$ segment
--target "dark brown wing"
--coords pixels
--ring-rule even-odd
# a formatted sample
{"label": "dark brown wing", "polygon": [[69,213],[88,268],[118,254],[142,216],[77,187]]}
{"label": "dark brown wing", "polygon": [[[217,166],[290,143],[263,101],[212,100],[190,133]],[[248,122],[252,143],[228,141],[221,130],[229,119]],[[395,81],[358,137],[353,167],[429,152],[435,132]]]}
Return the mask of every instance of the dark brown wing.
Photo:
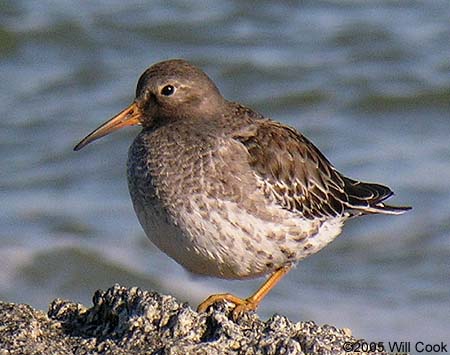
{"label": "dark brown wing", "polygon": [[270,120],[259,120],[250,127],[234,136],[247,148],[250,157],[249,162],[256,175],[261,179],[265,195],[274,200],[284,208],[301,214],[307,219],[341,216],[345,214],[356,215],[367,213],[386,213],[397,214],[403,212],[405,208],[385,206],[382,201],[391,196],[392,192],[389,188],[376,184],[364,183],[347,178],[340,174],[314,145],[296,130],[292,128]]}

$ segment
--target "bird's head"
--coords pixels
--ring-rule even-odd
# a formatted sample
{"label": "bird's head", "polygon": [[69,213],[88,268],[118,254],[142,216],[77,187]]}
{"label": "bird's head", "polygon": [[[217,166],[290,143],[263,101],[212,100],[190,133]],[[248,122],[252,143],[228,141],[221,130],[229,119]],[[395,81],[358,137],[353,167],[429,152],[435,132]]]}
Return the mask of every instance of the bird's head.
{"label": "bird's head", "polygon": [[191,119],[207,119],[214,116],[224,105],[225,101],[215,84],[203,71],[184,60],[174,59],[154,64],[141,75],[136,88],[136,97],[132,104],[89,134],[75,146],[74,150],[79,150],[91,142],[123,127],[135,125],[140,125],[147,129],[176,120]]}

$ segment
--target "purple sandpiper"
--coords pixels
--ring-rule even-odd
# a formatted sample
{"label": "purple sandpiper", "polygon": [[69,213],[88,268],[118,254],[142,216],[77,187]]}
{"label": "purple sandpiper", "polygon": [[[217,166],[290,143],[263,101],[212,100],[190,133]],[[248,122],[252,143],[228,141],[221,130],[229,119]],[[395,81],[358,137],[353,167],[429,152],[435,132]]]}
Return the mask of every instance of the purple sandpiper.
{"label": "purple sandpiper", "polygon": [[131,105],[88,135],[73,149],[78,150],[94,140],[125,126],[141,125],[142,129],[130,147],[127,167],[129,188],[135,211],[144,230],[154,244],[188,270],[194,273],[228,279],[243,279],[269,275],[264,284],[250,297],[243,299],[230,294],[212,295],[199,305],[199,311],[204,311],[215,302],[226,299],[236,305],[233,314],[237,318],[242,312],[256,309],[263,298],[297,262],[319,251],[339,235],[345,221],[352,217],[370,214],[386,214],[399,215],[411,207],[392,207],[383,202],[393,194],[388,187],[378,184],[362,182],[348,178],[338,172],[319,150],[297,130],[267,118],[247,107],[225,99],[211,79],[201,70],[185,61],[176,59],[164,61],[153,65],[143,73],[138,82],[134,101]]}

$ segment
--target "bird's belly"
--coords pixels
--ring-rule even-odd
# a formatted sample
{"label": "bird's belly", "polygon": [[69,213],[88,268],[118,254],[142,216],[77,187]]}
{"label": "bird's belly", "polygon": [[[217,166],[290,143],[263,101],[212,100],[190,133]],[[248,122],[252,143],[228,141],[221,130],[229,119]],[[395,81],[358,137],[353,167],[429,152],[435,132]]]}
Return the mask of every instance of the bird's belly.
{"label": "bird's belly", "polygon": [[243,210],[235,203],[214,200],[206,201],[204,196],[193,197],[188,203],[177,207],[177,212],[165,209],[159,199],[144,202],[138,198],[133,198],[134,207],[140,222],[150,240],[160,249],[192,273],[229,279],[240,279],[256,277],[272,272],[282,266],[292,264],[318,251],[330,242],[340,233],[342,222],[337,220],[332,223],[323,223],[296,218],[289,212],[277,209],[273,220],[263,220],[253,214]]}

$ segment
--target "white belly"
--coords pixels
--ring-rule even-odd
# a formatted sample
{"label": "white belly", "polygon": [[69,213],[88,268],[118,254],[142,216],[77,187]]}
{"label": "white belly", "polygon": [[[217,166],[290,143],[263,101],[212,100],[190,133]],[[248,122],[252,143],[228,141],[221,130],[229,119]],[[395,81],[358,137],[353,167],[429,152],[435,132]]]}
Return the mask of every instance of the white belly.
{"label": "white belly", "polygon": [[292,213],[275,206],[271,207],[275,216],[273,221],[262,220],[244,211],[234,203],[214,200],[208,200],[201,196],[193,196],[187,209],[176,211],[178,226],[174,223],[156,199],[144,206],[139,199],[133,199],[135,210],[139,220],[147,235],[157,247],[191,272],[211,276],[232,279],[239,279],[257,277],[274,271],[282,266],[295,263],[300,260],[319,251],[337,237],[341,230],[343,219],[338,218],[324,222],[305,220],[299,218]]}

